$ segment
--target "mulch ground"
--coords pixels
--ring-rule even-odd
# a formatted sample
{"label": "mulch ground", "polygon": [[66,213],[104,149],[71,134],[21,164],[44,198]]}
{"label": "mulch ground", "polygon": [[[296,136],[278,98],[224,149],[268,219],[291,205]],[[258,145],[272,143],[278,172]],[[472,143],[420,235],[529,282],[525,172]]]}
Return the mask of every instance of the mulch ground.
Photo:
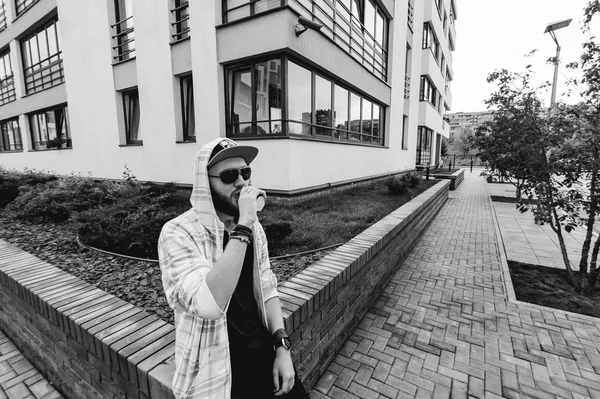
{"label": "mulch ground", "polygon": [[522,263],[512,261],[508,261],[512,281],[517,299],[525,302],[600,318],[600,280],[588,296],[582,294],[575,291],[574,287],[569,284],[568,276],[566,270]]}
{"label": "mulch ground", "polygon": [[[81,279],[117,297],[149,312],[169,323],[174,324],[174,315],[165,298],[162,284],[160,267],[156,263],[137,261],[119,258],[82,248],[77,244],[75,235],[66,224],[36,224],[15,220],[0,213],[0,238]],[[316,253],[271,261],[272,268],[280,284],[287,280],[332,250],[328,250]]]}

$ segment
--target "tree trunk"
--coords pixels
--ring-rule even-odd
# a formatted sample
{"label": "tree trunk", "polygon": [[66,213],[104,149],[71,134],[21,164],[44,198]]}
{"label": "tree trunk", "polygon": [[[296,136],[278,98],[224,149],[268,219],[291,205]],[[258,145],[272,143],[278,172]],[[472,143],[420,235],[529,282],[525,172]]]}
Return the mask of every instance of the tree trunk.
{"label": "tree trunk", "polygon": [[588,289],[591,290],[595,285],[597,280],[600,273],[600,269],[597,266],[597,259],[600,248],[600,238],[598,238],[594,244],[590,265],[590,272],[588,276]]}
{"label": "tree trunk", "polygon": [[571,268],[565,243],[558,215],[555,208],[552,208],[552,213],[550,223],[551,227],[558,237],[562,256],[565,267],[568,273],[569,279],[573,287],[579,292],[580,288],[577,276],[573,269]]}
{"label": "tree trunk", "polygon": [[[592,173],[590,185],[590,205],[588,217],[586,225],[586,234],[581,252],[581,257],[579,265],[580,280],[582,285],[583,284],[587,285],[587,279],[586,277],[588,269],[588,255],[590,248],[597,207],[595,189],[598,171],[597,163],[594,163],[592,169]],[[597,152],[594,150],[594,159],[597,159]]]}

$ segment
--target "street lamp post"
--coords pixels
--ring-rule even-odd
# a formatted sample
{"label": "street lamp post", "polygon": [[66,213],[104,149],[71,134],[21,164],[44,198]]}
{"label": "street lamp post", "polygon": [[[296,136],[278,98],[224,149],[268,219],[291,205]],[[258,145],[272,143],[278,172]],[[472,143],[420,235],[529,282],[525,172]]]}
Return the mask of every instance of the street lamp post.
{"label": "street lamp post", "polygon": [[556,94],[556,90],[558,74],[558,68],[560,53],[561,48],[556,37],[555,31],[562,28],[567,27],[571,23],[572,19],[565,19],[548,24],[545,29],[544,33],[550,33],[550,34],[556,45],[556,54],[554,62],[554,74],[552,87],[551,94],[551,99],[550,106],[548,112],[548,117],[550,117],[552,108],[554,107]]}

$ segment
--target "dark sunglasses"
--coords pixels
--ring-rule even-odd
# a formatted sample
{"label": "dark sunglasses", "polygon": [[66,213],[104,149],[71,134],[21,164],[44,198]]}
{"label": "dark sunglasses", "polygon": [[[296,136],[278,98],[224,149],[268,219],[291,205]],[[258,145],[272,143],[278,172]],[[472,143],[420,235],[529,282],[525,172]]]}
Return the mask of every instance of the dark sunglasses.
{"label": "dark sunglasses", "polygon": [[242,176],[243,180],[249,180],[251,176],[251,168],[248,166],[237,169],[228,169],[221,172],[217,175],[209,175],[207,176],[215,178],[219,177],[224,184],[231,184],[235,182],[238,178],[238,176]]}

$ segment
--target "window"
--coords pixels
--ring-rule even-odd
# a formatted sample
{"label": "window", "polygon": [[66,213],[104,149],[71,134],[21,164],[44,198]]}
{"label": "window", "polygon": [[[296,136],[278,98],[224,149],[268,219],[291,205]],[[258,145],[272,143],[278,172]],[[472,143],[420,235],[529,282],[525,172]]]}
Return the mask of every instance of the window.
{"label": "window", "polygon": [[425,49],[429,48],[432,52],[436,61],[439,61],[440,46],[437,38],[434,33],[433,28],[430,23],[424,23],[423,34],[422,48]]}
{"label": "window", "polygon": [[30,114],[29,118],[33,147],[35,150],[72,148],[68,122],[68,110],[66,105],[51,109]]}
{"label": "window", "polygon": [[0,0],[0,31],[6,29],[7,25],[7,20],[5,4],[5,0]]}
{"label": "window", "polygon": [[403,124],[401,140],[401,147],[402,149],[406,149],[408,148],[407,144],[408,134],[408,117],[407,115],[403,115]]}
{"label": "window", "polygon": [[[269,60],[232,68],[228,72],[228,135],[234,137],[269,135],[299,135],[323,138],[334,140],[344,140],[383,145],[383,123],[384,111],[383,106],[343,87],[330,79],[302,66],[295,62],[284,58]],[[283,80],[282,66],[287,69],[287,81]],[[282,99],[284,91],[287,95],[287,102]]]}
{"label": "window", "polygon": [[112,36],[115,41],[114,49],[116,54],[112,58],[118,62],[134,58],[135,56],[135,39],[133,13],[133,0],[115,0],[115,23],[111,27],[115,30],[115,34]]}
{"label": "window", "polygon": [[420,101],[427,101],[436,107],[437,101],[437,90],[433,84],[428,76],[422,75],[420,83]]}
{"label": "window", "polygon": [[16,0],[15,3],[17,16],[21,15],[23,13],[33,6],[38,0]]}
{"label": "window", "polygon": [[171,24],[174,28],[175,32],[172,36],[175,41],[184,39],[189,37],[190,28],[189,27],[189,0],[174,0],[174,8],[170,11],[174,16],[174,22]]}
{"label": "window", "polygon": [[122,92],[124,112],[124,116],[126,139],[126,144],[141,144],[142,142],[139,137],[140,108],[139,103],[139,97],[138,88]]}
{"label": "window", "polygon": [[16,99],[15,92],[14,79],[11,62],[10,52],[7,52],[0,54],[0,105],[3,105]]}
{"label": "window", "polygon": [[12,151],[23,150],[20,129],[18,119],[9,120],[0,122],[0,152]]}
{"label": "window", "polygon": [[181,102],[182,110],[183,136],[183,141],[195,141],[195,123],[193,85],[192,74],[181,78],[180,79]]}
{"label": "window", "polygon": [[59,46],[57,32],[58,20],[54,19],[20,42],[24,68],[26,92],[29,94],[41,91],[57,85],[64,82],[63,63]]}
{"label": "window", "polygon": [[442,53],[440,67],[440,69],[443,76],[445,69],[446,65],[445,61],[445,57]]}
{"label": "window", "polygon": [[433,132],[432,130],[424,126],[419,126],[418,128],[417,143],[416,165],[427,165],[431,163],[431,144]]}
{"label": "window", "polygon": [[231,22],[242,18],[251,16],[285,5],[286,1],[284,0],[223,0],[223,22]]}
{"label": "window", "polygon": [[332,40],[345,51],[353,57],[373,74],[383,80],[387,78],[387,53],[388,19],[384,11],[377,3],[372,0],[289,0],[290,4],[304,16],[323,25],[320,32]]}

